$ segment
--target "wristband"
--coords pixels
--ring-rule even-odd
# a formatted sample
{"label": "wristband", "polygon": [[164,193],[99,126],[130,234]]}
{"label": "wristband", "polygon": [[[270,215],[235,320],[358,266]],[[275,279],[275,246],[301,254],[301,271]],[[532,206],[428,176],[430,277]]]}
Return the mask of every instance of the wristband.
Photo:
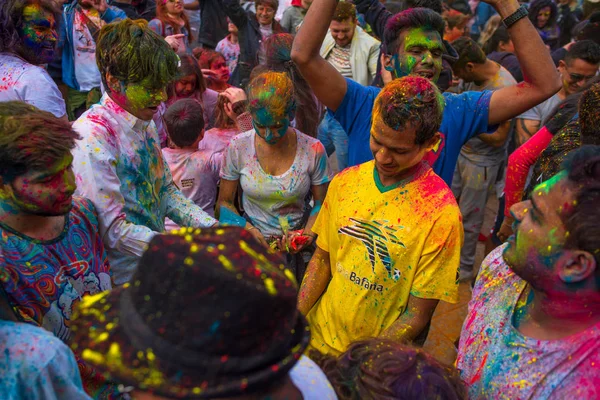
{"label": "wristband", "polygon": [[528,11],[526,7],[522,5],[515,12],[503,20],[504,25],[508,28],[509,28],[521,19],[528,16]]}

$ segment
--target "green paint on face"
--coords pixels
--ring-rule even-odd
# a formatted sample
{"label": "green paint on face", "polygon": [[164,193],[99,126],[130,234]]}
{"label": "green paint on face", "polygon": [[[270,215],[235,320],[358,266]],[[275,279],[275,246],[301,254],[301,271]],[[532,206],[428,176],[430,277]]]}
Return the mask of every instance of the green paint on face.
{"label": "green paint on face", "polygon": [[253,125],[257,134],[269,144],[276,144],[279,140],[285,136],[289,127],[290,123],[289,117],[285,116],[276,116],[267,109],[263,107],[253,112],[252,111]]}
{"label": "green paint on face", "polygon": [[557,174],[548,180],[543,182],[534,188],[534,193],[541,192],[547,195],[548,195],[551,189],[558,184],[559,181],[564,178],[567,178],[567,172],[565,171],[561,171],[561,172]]}
{"label": "green paint on face", "polygon": [[405,34],[397,54],[394,55],[392,60],[397,77],[402,77],[411,74],[416,74],[427,78],[435,82],[438,80],[442,67],[442,55],[444,52],[444,48],[442,40],[438,32],[424,28],[410,28]]}

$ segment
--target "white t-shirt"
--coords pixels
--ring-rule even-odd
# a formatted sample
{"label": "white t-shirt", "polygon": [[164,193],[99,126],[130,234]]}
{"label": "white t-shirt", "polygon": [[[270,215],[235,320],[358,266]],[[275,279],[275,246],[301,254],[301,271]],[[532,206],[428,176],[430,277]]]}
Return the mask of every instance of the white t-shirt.
{"label": "white t-shirt", "polygon": [[302,394],[304,400],[337,400],[337,396],[326,376],[313,360],[305,356],[301,356],[297,364],[289,371],[289,376],[294,384]]}
{"label": "white t-shirt", "polygon": [[[80,91],[84,92],[92,90],[94,88],[100,87],[101,83],[101,76],[96,63],[95,50],[96,52],[96,44],[86,24],[84,14],[85,10],[75,12],[73,24],[73,42],[75,75]],[[86,13],[87,17],[100,28],[103,26],[103,22],[98,15],[97,11],[94,13],[91,11]]]}
{"label": "white t-shirt", "polygon": [[44,68],[31,64],[12,54],[6,53],[0,53],[0,102],[13,101],[22,101],[32,105],[42,110],[50,112],[59,118],[66,114],[66,108],[64,100],[57,86]]}
{"label": "white t-shirt", "polygon": [[304,214],[305,198],[312,185],[320,185],[328,182],[332,179],[332,175],[324,148],[321,142],[296,130],[297,138],[297,147],[295,159],[291,167],[281,175],[275,176],[266,173],[261,167],[256,154],[255,145],[255,130],[250,130],[234,137],[225,152],[221,174],[222,179],[233,181],[239,180],[243,191],[243,206],[252,224],[259,229],[264,236],[282,236],[282,231],[279,220],[279,216],[286,216],[290,227],[295,228],[300,222]]}
{"label": "white t-shirt", "polygon": [[[179,188],[186,198],[191,200],[208,214],[214,217],[214,208],[216,200],[217,188],[223,155],[209,152],[197,150],[164,148],[162,151],[163,155],[169,166],[173,177],[173,181]],[[165,224],[165,229],[168,231],[179,228],[179,226],[166,217]]]}

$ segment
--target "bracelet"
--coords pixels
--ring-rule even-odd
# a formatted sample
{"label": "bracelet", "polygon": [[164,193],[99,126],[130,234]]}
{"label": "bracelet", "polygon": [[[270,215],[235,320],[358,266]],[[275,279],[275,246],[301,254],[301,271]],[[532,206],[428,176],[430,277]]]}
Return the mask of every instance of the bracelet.
{"label": "bracelet", "polygon": [[503,22],[507,29],[508,28],[509,28],[521,19],[527,17],[529,13],[528,12],[527,8],[525,6],[521,5],[515,12],[504,19]]}

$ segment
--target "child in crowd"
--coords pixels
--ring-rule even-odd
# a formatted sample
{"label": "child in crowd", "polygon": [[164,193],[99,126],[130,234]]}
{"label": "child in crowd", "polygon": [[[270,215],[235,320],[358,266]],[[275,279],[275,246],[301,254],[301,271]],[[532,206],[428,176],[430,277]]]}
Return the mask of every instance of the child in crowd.
{"label": "child in crowd", "polygon": [[228,35],[222,40],[218,43],[215,50],[220,53],[225,57],[228,69],[231,71],[235,70],[237,65],[240,52],[240,48],[238,36],[238,31],[237,27],[233,24],[229,18],[227,18],[228,28],[229,35]]}
{"label": "child in crowd", "polygon": [[[165,125],[169,136],[169,147],[162,149],[163,155],[170,168],[175,183],[186,197],[202,208],[208,214],[214,217],[214,207],[216,200],[222,154],[198,149],[198,145],[204,136],[204,122],[202,106],[195,99],[181,99],[172,104],[167,110],[164,116]],[[176,224],[167,218],[165,222],[166,231],[179,228]]]}
{"label": "child in crowd", "polygon": [[[241,132],[236,122],[237,116],[233,109],[231,102],[226,96],[220,96],[219,97],[215,111],[215,127],[206,131],[204,138],[199,145],[199,150],[201,150],[216,154],[222,154],[227,147],[232,138]],[[246,103],[244,100],[244,106]]]}
{"label": "child in crowd", "polygon": [[230,71],[227,65],[227,63],[223,54],[213,50],[201,48],[196,48],[194,51],[194,55],[198,60],[199,65],[202,70],[202,72],[207,80],[207,87],[217,92],[222,92],[232,86],[228,84],[230,77]]}

